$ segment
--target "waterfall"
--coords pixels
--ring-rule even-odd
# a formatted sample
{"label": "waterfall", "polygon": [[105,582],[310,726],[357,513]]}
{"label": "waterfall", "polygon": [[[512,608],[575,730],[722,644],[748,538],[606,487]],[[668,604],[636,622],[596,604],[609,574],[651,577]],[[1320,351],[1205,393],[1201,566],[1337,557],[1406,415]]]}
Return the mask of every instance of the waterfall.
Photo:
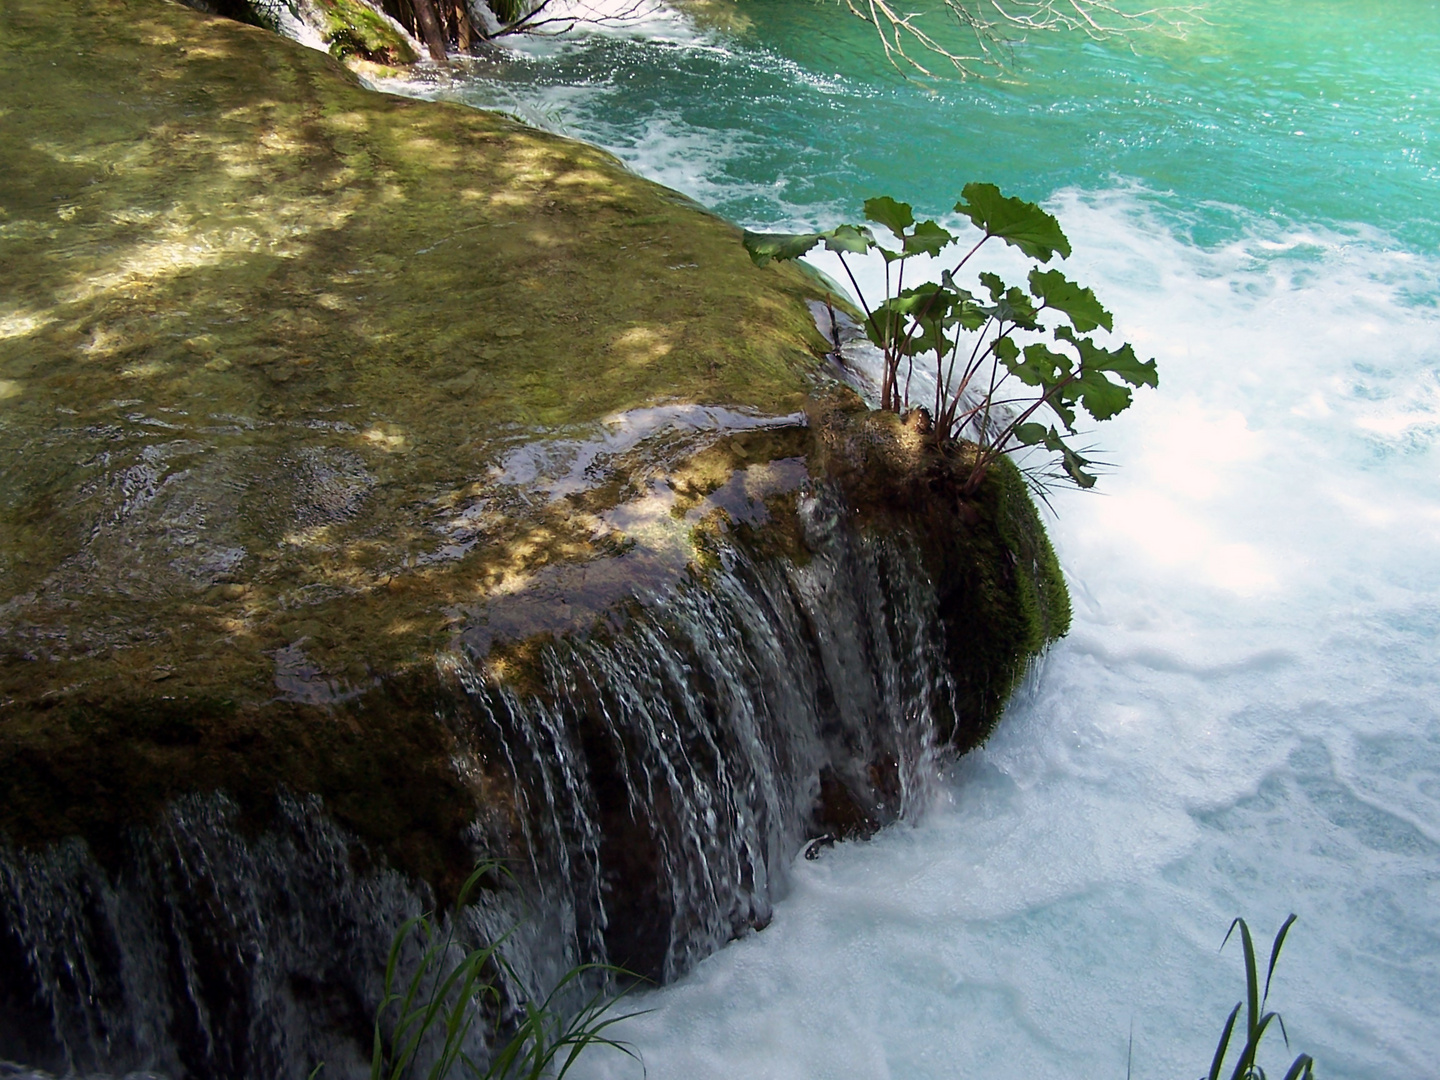
{"label": "waterfall", "polygon": [[[661,597],[637,597],[596,629],[546,643],[524,689],[488,678],[478,642],[461,637],[437,665],[442,721],[456,734],[455,770],[496,770],[509,781],[514,808],[479,807],[469,838],[477,860],[512,850],[514,887],[490,889],[457,923],[463,941],[506,939],[510,1000],[542,993],[573,964],[601,960],[663,983],[736,936],[766,925],[794,855],[808,842],[870,832],[911,808],[931,778],[957,706],[934,588],[910,539],[862,531],[838,491],[818,484],[798,500],[805,557],[762,551],[731,533],[720,539],[715,559]],[[41,851],[0,847],[0,1057],[55,1072],[149,1070],[168,1077],[298,1078],[324,1060],[326,1077],[363,1075],[387,950],[401,921],[436,903],[432,889],[389,868],[330,820],[319,800],[281,792],[274,821],[257,833],[223,791],[177,799],[153,827],[131,830],[102,861],[78,838]]]}

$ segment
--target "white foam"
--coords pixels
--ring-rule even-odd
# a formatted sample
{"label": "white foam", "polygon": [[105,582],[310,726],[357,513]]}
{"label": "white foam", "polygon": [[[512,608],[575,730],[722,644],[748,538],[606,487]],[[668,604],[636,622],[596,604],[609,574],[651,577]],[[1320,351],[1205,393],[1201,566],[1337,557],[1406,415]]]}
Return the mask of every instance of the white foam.
{"label": "white foam", "polygon": [[[1440,648],[1440,474],[1436,468],[1440,261],[1394,251],[1384,237],[1278,229],[1253,221],[1245,239],[1211,250],[1183,241],[1145,192],[1123,188],[1099,194],[1063,193],[1052,203],[1076,246],[1068,272],[1097,287],[1123,335],[1160,360],[1161,388],[1094,433],[1119,467],[1094,495],[1060,493],[1052,532],[1072,583],[1076,623],[985,749],[962,762],[925,819],[794,866],[795,887],[766,931],[729,946],[680,983],[639,1000],[656,1011],[621,1029],[642,1053],[650,1079],[1123,1076],[1132,1022],[1135,1077],[1200,1075],[1224,1017],[1242,990],[1237,952],[1216,953],[1229,918],[1244,914],[1263,935],[1292,910],[1300,913],[1274,991],[1295,1046],[1317,1055],[1325,1077],[1426,1075],[1440,1049]],[[620,1058],[597,1055],[583,1065],[585,1077],[639,1075]]]}

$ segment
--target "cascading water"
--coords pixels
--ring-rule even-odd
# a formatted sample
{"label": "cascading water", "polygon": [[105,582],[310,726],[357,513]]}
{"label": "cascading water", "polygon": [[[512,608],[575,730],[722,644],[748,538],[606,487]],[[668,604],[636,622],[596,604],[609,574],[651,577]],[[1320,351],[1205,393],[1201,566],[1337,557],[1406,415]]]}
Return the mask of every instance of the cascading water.
{"label": "cascading water", "polygon": [[858,809],[876,825],[895,818],[920,799],[955,707],[931,588],[903,540],[866,539],[843,527],[844,505],[825,495],[804,501],[801,512],[817,555],[805,565],[757,561],[731,549],[720,566],[650,609],[622,632],[561,644],[545,656],[545,692],[530,697],[490,689],[471,676],[473,711],[498,735],[525,805],[523,816],[542,825],[530,841],[539,888],[560,893],[554,906],[573,913],[577,960],[601,957],[647,977],[666,983],[745,929],[767,925],[791,857],[816,833],[815,804],[827,782],[874,797]]}
{"label": "cascading water", "polygon": [[0,937],[0,971],[6,990],[5,1056],[63,1074],[144,1069],[162,1076],[279,1076],[305,1072],[320,1060],[341,1072],[356,1071],[380,990],[388,942],[403,919],[420,912],[423,900],[396,873],[356,874],[351,841],[326,821],[318,806],[281,797],[275,826],[259,838],[244,835],[235,804],[219,796],[186,798],[170,808],[161,826],[129,836],[120,866],[103,867],[79,840],[39,853],[0,851],[0,913],[8,932]]}
{"label": "cascading water", "polygon": [[[492,686],[463,647],[440,666],[454,693],[442,711],[458,738],[455,767],[462,771],[504,760],[531,864],[511,867],[522,889],[488,893],[459,926],[462,941],[506,940],[512,998],[541,996],[575,963],[608,961],[668,982],[739,934],[768,923],[795,854],[809,838],[875,829],[925,798],[942,732],[954,724],[955,703],[932,586],[906,538],[869,536],[849,525],[851,512],[833,489],[821,484],[800,499],[799,516],[810,559],[752,558],[740,544],[721,544],[716,565],[662,596],[651,596],[602,631],[554,644],[542,656],[540,685],[525,693]],[[322,1060],[330,1076],[365,1074],[370,1022],[380,1004],[386,951],[400,922],[435,902],[427,890],[390,871],[370,869],[362,848],[327,821],[322,805],[282,796],[274,823],[256,836],[224,794],[179,801],[156,829],[133,831],[103,865],[79,840],[39,853],[0,851],[0,980],[6,985],[4,1054],[59,1073],[147,1069],[164,1076],[269,1078],[305,1074]],[[475,826],[476,861],[494,852],[497,826],[482,819]]]}

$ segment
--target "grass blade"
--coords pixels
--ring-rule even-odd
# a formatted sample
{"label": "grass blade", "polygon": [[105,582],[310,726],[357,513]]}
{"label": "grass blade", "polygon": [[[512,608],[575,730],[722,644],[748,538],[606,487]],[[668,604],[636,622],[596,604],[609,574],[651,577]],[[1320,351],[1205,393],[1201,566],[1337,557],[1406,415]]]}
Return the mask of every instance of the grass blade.
{"label": "grass blade", "polygon": [[1253,1043],[1259,1019],[1260,1007],[1257,970],[1252,936],[1244,919],[1237,917],[1232,923],[1221,946],[1222,951],[1237,925],[1240,931],[1246,972],[1247,994],[1247,1041]]}
{"label": "grass blade", "polygon": [[[1222,950],[1238,928],[1244,954],[1246,999],[1236,1004],[1227,1018],[1208,1076],[1208,1080],[1219,1080],[1241,1008],[1247,1008],[1245,1042],[1228,1080],[1266,1080],[1266,1072],[1258,1063],[1259,1049],[1272,1024],[1277,1024],[1288,1048],[1289,1036],[1283,1019],[1277,1011],[1262,1012],[1266,1005],[1279,957],[1288,934],[1297,918],[1292,912],[1275,935],[1269,956],[1263,993],[1260,988],[1254,943],[1249,927],[1242,917],[1233,920],[1221,945]],[[1292,1064],[1284,1080],[1313,1080],[1313,1059],[1302,1053]]]}
{"label": "grass blade", "polygon": [[1237,1018],[1243,1003],[1237,1002],[1227,1018],[1216,1051],[1209,1074],[1208,1080],[1218,1080]]}
{"label": "grass blade", "polygon": [[1275,937],[1270,956],[1265,986],[1264,999],[1268,999],[1268,995],[1275,968],[1286,937],[1290,928],[1297,921],[1297,915],[1292,912],[1285,921]]}

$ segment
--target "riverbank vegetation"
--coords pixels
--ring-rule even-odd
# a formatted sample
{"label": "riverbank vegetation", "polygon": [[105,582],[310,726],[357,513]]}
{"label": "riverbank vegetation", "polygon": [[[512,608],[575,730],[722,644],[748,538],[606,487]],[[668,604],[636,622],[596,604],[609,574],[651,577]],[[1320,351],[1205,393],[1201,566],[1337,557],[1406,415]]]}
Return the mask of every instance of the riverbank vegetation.
{"label": "riverbank vegetation", "polygon": [[[1129,408],[1132,387],[1159,386],[1155,360],[1140,361],[1129,342],[1108,348],[1093,335],[1113,331],[1113,317],[1090,290],[1058,271],[1031,266],[1024,289],[987,270],[974,275],[983,294],[959,284],[958,277],[989,242],[997,238],[1037,265],[1071,255],[1070,244],[1056,219],[1036,204],[1002,194],[993,184],[969,183],[953,209],[979,230],[979,238],[952,233],[933,220],[917,221],[911,206],[883,196],[865,202],[865,218],[889,231],[899,246],[882,245],[869,225],[851,224],[804,234],[746,233],[745,244],[757,266],[798,258],[821,245],[840,259],[861,307],[865,334],[883,357],[879,409],[905,415],[940,448],[963,455],[963,494],[974,494],[1000,456],[1034,450],[1048,452],[1059,467],[1030,468],[1031,486],[1043,494],[1048,482],[1061,478],[1085,489],[1096,484],[1091,461],[1074,447],[1079,410],[1100,422]],[[884,297],[867,299],[849,260],[874,253],[885,261]],[[907,285],[907,270],[921,257],[940,261],[939,279]],[[946,267],[945,253],[956,248],[965,253]],[[914,393],[918,366],[928,389]]]}
{"label": "riverbank vegetation", "polygon": [[509,1009],[502,983],[519,983],[503,956],[504,937],[467,949],[456,940],[456,927],[482,879],[505,873],[499,864],[487,863],[477,867],[462,886],[449,919],[440,922],[431,912],[415,916],[403,923],[392,941],[384,976],[382,1004],[375,1017],[370,1080],[444,1080],[461,1075],[469,1080],[542,1080],[563,1078],[584,1050],[601,1045],[635,1057],[628,1046],[607,1036],[606,1031],[631,1015],[613,1011],[623,996],[605,992],[606,978],[628,974],[606,965],[585,964],[572,968],[541,1001],[523,1001]]}
{"label": "riverbank vegetation", "polygon": [[[452,55],[473,53],[485,43],[513,35],[564,33],[582,25],[629,24],[662,6],[661,0],[620,0],[611,4],[572,0],[186,0],[202,10],[277,30],[299,22],[313,27],[335,51],[386,64],[415,62],[420,44],[433,63],[446,64]],[[1195,17],[1194,7],[1176,5],[1140,6],[1104,0],[935,0],[918,10],[898,7],[887,0],[834,0],[835,14],[859,19],[874,30],[876,45],[886,60],[901,74],[929,77],[945,73],[965,78],[1013,66],[1017,47],[1034,35],[1062,32],[1082,34],[1097,41],[1149,31],[1176,32]],[[732,0],[735,14],[721,21],[743,26],[747,0]],[[386,58],[368,55],[378,42]]]}

